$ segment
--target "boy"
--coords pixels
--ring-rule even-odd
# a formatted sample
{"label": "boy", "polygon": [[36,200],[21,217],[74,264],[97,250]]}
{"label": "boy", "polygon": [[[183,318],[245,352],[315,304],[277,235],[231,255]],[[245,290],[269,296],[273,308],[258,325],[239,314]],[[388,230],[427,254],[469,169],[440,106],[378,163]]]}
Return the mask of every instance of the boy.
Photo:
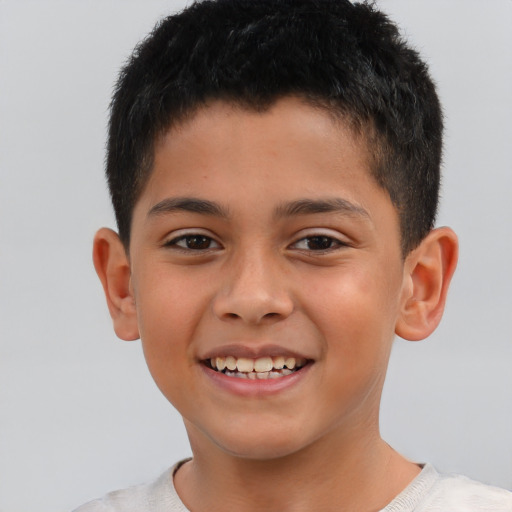
{"label": "boy", "polygon": [[112,510],[288,510],[357,511],[512,510],[512,496],[507,492],[458,477],[440,476],[432,466],[414,464],[393,451],[379,436],[378,419],[380,397],[394,334],[414,341],[428,336],[439,323],[457,256],[457,238],[449,228],[433,229],[437,204],[442,137],[442,117],[436,93],[423,62],[398,36],[395,26],[373,7],[340,0],[299,0],[263,1],[223,0],[199,3],[163,21],[139,47],[121,74],[112,105],[106,169],[120,233],[100,229],[94,243],[94,263],[104,288],[117,335],[125,340],[141,338],[148,366],[159,388],[183,416],[194,457],[171,468],[156,482],[118,492],[84,506],[80,511]]}

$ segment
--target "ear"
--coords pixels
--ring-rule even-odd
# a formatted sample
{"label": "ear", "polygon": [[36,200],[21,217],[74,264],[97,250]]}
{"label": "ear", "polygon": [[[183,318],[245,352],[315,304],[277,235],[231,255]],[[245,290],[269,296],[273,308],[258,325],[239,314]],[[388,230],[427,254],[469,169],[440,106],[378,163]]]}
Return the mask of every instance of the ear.
{"label": "ear", "polygon": [[117,233],[107,228],[102,228],[95,235],[93,246],[93,260],[95,268],[104,290],[110,314],[112,318],[115,332],[119,338],[128,341],[138,339],[139,335],[136,310],[131,283],[131,273],[129,260],[124,247]]}
{"label": "ear", "polygon": [[418,247],[407,256],[404,266],[404,286],[402,292],[400,313],[394,330],[398,336],[411,341],[421,340],[429,336],[436,328],[441,320],[445,305],[448,288],[457,264],[458,252],[458,243],[456,234],[449,228],[443,227],[431,231]]}

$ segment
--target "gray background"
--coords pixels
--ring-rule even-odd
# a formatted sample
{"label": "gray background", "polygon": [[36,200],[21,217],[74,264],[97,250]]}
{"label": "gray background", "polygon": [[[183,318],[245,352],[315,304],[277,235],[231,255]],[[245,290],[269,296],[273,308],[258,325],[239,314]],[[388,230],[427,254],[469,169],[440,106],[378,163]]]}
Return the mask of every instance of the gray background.
{"label": "gray background", "polygon": [[[180,418],[155,388],[144,365],[139,342],[117,342],[91,262],[91,242],[96,227],[114,224],[102,175],[107,105],[117,70],[137,41],[151,29],[156,19],[184,4],[180,1],[128,1],[0,0],[0,511],[64,511],[110,490],[147,480],[190,452]],[[512,419],[511,266],[512,168],[509,154],[512,137],[512,0],[381,0],[380,6],[402,25],[407,36],[429,61],[445,108],[447,127],[443,193],[440,224],[450,224],[460,235],[461,258],[441,328],[427,341],[415,343],[396,341],[383,400],[382,435],[406,456],[512,489]]]}

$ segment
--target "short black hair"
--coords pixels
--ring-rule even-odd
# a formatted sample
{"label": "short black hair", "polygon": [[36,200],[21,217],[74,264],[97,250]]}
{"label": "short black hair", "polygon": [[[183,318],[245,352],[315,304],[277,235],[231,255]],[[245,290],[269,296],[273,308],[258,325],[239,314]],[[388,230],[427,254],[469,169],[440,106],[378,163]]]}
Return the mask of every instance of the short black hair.
{"label": "short black hair", "polygon": [[401,38],[398,28],[372,2],[352,3],[347,0],[203,0],[194,3],[179,13],[161,20],[147,38],[138,45],[120,73],[111,104],[106,171],[120,236],[128,249],[133,208],[151,173],[155,141],[161,135],[211,101],[222,100],[263,112],[284,96],[297,96],[350,121],[350,125],[365,136],[372,163],[370,170],[377,183],[387,191],[399,214],[403,255],[417,246],[434,225],[438,203],[443,127],[441,107],[426,65],[415,51]]}

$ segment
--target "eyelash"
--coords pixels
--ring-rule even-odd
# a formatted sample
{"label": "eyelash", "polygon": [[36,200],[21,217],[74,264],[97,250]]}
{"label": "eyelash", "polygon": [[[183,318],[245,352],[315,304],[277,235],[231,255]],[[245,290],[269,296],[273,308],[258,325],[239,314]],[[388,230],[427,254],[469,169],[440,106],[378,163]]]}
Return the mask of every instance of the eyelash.
{"label": "eyelash", "polygon": [[[191,233],[189,234],[181,235],[168,241],[164,243],[164,246],[177,249],[186,252],[204,252],[209,251],[213,249],[215,250],[221,247],[219,243],[215,241],[212,237],[199,233]],[[206,247],[193,248],[188,245],[192,244],[194,239],[202,239],[202,242],[206,242],[210,246]],[[185,241],[185,247],[179,245],[179,242]],[[216,244],[217,247],[211,248],[211,243]]]}
{"label": "eyelash", "polygon": [[[207,235],[200,233],[191,233],[178,236],[164,243],[164,246],[185,252],[203,253],[219,249],[222,247],[215,239]],[[349,245],[332,236],[321,234],[313,234],[308,236],[303,237],[288,246],[300,251],[321,254],[332,252]],[[319,243],[324,246],[314,249],[310,247],[312,243]],[[195,242],[199,242],[200,247],[191,247]],[[307,244],[307,247],[298,247],[302,243]],[[184,246],[178,244],[184,241]],[[200,245],[207,245],[206,247]]]}
{"label": "eyelash", "polygon": [[[297,249],[304,251],[313,252],[318,254],[322,254],[334,251],[344,247],[348,247],[348,244],[341,241],[335,237],[323,234],[314,234],[302,238],[292,244],[292,246],[296,246]],[[315,249],[310,248],[310,243],[314,241],[313,243],[329,244],[329,246]],[[307,248],[297,248],[298,244],[305,241],[308,246]]]}

